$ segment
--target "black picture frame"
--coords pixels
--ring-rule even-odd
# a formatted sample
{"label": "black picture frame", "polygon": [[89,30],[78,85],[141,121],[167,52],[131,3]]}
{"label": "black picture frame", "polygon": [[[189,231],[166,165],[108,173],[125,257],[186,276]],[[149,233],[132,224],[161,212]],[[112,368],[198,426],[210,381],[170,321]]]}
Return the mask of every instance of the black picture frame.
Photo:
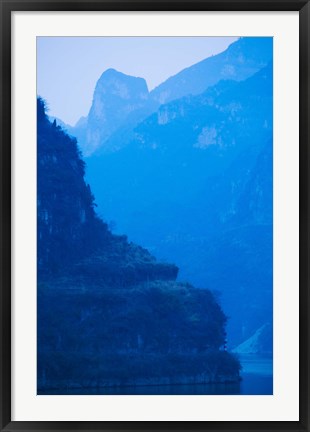
{"label": "black picture frame", "polygon": [[[1,184],[0,210],[1,228],[0,272],[1,278],[0,300],[1,318],[0,344],[1,349],[0,398],[1,407],[0,416],[1,431],[57,431],[82,430],[86,431],[133,430],[169,431],[173,430],[242,431],[310,431],[309,376],[309,239],[309,168],[310,164],[309,149],[309,76],[310,72],[309,41],[310,8],[308,0],[198,0],[193,1],[185,0],[154,1],[142,0],[94,0],[90,1],[80,0],[53,0],[0,0],[1,26],[1,112],[0,120],[1,140],[0,144]],[[300,115],[299,126],[300,136],[299,147],[300,157],[299,161],[300,173],[300,237],[300,257],[299,266],[300,284],[299,288],[300,300],[299,306],[300,318],[300,368],[299,389],[300,403],[299,408],[300,420],[295,422],[272,421],[202,422],[164,422],[160,421],[140,422],[109,422],[87,421],[83,422],[67,421],[41,421],[37,422],[11,421],[11,215],[11,63],[11,15],[12,11],[222,11],[299,11],[299,62],[300,78],[299,101]]]}

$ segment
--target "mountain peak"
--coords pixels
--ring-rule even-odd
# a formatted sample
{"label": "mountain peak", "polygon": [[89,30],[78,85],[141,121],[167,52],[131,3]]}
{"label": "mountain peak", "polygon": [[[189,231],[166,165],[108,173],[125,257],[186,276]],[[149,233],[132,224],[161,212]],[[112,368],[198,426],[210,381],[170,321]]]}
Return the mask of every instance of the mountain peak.
{"label": "mountain peak", "polygon": [[135,112],[144,109],[149,100],[149,92],[146,82],[143,78],[127,75],[113,68],[109,68],[102,73],[97,83],[94,91],[92,105],[86,120],[81,122],[77,126],[78,137],[82,147],[83,153],[87,156],[103,145],[114,132],[125,124]]}
{"label": "mountain peak", "polygon": [[[132,131],[139,123],[157,110],[159,106],[189,95],[199,95],[222,80],[243,81],[256,73],[270,63],[272,59],[273,41],[272,37],[244,37],[233,43],[224,51],[216,55],[207,58],[185,69],[168,79],[149,93],[146,81],[142,78],[128,75],[113,68],[108,69],[104,71],[97,82],[90,111],[86,122],[76,128],[76,134],[83,151],[84,155],[88,156],[101,147],[105,151],[111,149],[118,149],[124,146],[128,135],[128,130]],[[116,145],[107,144],[107,140],[117,131],[121,132],[114,139]]]}
{"label": "mountain peak", "polygon": [[102,76],[105,75],[117,73],[116,74],[122,73],[121,72],[113,68],[109,68],[105,70],[102,74]]}
{"label": "mountain peak", "polygon": [[130,76],[118,70],[113,68],[109,68],[104,71],[103,72],[100,77],[98,81],[98,82],[103,79],[115,78],[116,77],[120,78]]}
{"label": "mountain peak", "polygon": [[109,92],[124,99],[128,99],[136,96],[139,94],[143,99],[148,93],[148,89],[147,84],[144,78],[128,75],[113,68],[109,68],[103,72],[98,81],[95,89],[94,96],[95,96],[97,92]]}

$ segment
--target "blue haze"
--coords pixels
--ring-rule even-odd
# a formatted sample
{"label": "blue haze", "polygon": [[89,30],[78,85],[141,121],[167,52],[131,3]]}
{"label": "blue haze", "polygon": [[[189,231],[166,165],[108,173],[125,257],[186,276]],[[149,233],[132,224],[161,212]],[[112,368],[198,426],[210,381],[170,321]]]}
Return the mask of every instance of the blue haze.
{"label": "blue haze", "polygon": [[109,68],[114,68],[126,74],[142,77],[146,79],[150,91],[170,76],[175,74],[184,68],[205,58],[225,50],[230,43],[237,39],[236,37],[194,37],[190,38],[178,37],[84,37],[37,37],[37,93],[48,101],[50,115],[59,118],[67,124],[73,125],[83,116],[87,115],[91,105],[93,92],[97,81],[103,71]]}
{"label": "blue haze", "polygon": [[[152,58],[135,69],[137,62],[128,48],[125,38],[106,38],[119,61],[102,68],[99,45],[102,41],[91,41],[83,38],[60,38],[57,42],[41,37],[38,42],[39,64],[38,90],[51,102],[51,116],[61,117],[54,125],[57,137],[57,123],[77,139],[86,163],[86,179],[92,189],[83,184],[83,200],[71,198],[77,208],[74,217],[85,227],[85,209],[79,207],[81,202],[90,203],[92,222],[83,235],[83,241],[93,255],[85,260],[77,256],[73,274],[80,279],[85,294],[85,284],[89,280],[99,303],[104,300],[109,314],[109,300],[115,302],[119,316],[127,322],[118,302],[126,297],[109,297],[106,290],[99,294],[100,282],[106,288],[113,280],[116,287],[130,288],[142,311],[148,307],[147,296],[154,300],[154,317],[157,312],[158,293],[155,298],[152,289],[158,289],[156,280],[161,280],[177,309],[179,304],[174,297],[180,288],[196,298],[198,288],[206,305],[205,313],[200,316],[201,322],[214,315],[214,323],[208,320],[208,349],[201,329],[191,334],[189,329],[198,313],[192,311],[182,330],[189,343],[196,343],[188,354],[194,369],[193,355],[210,355],[210,346],[221,357],[226,347],[239,355],[244,366],[243,381],[224,388],[222,384],[209,387],[161,388],[155,394],[226,394],[272,394],[273,309],[273,38],[241,38],[229,45],[234,39],[209,39],[215,55],[203,55],[201,44],[208,38],[197,38],[197,60],[190,56],[192,38],[157,38],[130,38],[131,50],[140,43]],[[65,65],[78,54],[74,49],[68,60],[64,54],[73,43],[83,51],[93,42],[94,49],[85,65],[91,78],[77,93],[65,85],[60,72],[50,66],[52,59],[57,58],[74,82],[82,79]],[[184,43],[184,59],[162,68],[163,61],[151,53],[159,49],[164,58],[172,51],[171,43]],[[169,358],[175,348],[165,345],[165,327],[156,336],[160,352]],[[177,316],[183,323],[183,314],[179,311],[171,318],[169,312],[160,310],[161,321],[177,327]],[[50,303],[61,314],[61,305],[50,291],[42,301],[43,309]],[[91,191],[96,199],[95,211],[104,222],[98,237]],[[134,350],[140,350],[148,336],[138,335],[133,342]],[[213,296],[228,318],[225,336],[222,326],[224,321],[214,302]],[[39,367],[43,395],[46,382],[44,366]],[[74,127],[69,125],[80,110],[85,114]],[[53,238],[53,229],[46,227],[46,215],[42,213],[42,225]],[[88,343],[95,354],[99,349],[93,336]],[[128,389],[131,394],[148,394],[148,390],[138,389]],[[103,252],[96,242],[100,236],[107,249]],[[68,217],[64,232],[73,231]],[[56,282],[56,294],[66,281]],[[73,292],[71,288],[63,297],[69,301]],[[127,332],[126,325],[122,324],[120,338]],[[73,285],[77,283],[71,274],[67,280]],[[91,104],[89,98],[90,86],[94,92]],[[79,296],[73,303],[82,308]],[[52,81],[48,69],[58,77]],[[98,334],[108,337],[100,326]],[[178,357],[180,371],[184,360]],[[45,347],[41,357],[47,359]],[[145,283],[145,294],[139,287]],[[47,163],[43,152],[43,166]],[[79,323],[84,321],[83,311]],[[98,390],[88,390],[95,395]],[[93,314],[100,317],[100,310]],[[95,245],[89,244],[88,236]],[[84,301],[91,302],[91,296]]]}
{"label": "blue haze", "polygon": [[[151,93],[148,99],[153,103],[160,90],[165,94],[175,88],[185,96],[151,108],[156,112],[132,124],[127,120],[127,128],[120,128],[87,158],[87,175],[95,193],[99,213],[120,233],[126,233],[129,239],[145,246],[157,257],[177,264],[180,269],[180,277],[202,288],[209,288],[218,292],[225,311],[228,315],[228,345],[234,349],[258,332],[264,334],[259,350],[272,351],[272,138],[273,134],[272,44],[272,38],[244,38],[229,47],[227,51],[191,67],[165,82]],[[190,87],[207,78],[213,85],[201,92]],[[120,113],[123,101],[113,98],[114,110]],[[129,86],[128,78],[115,72],[114,78]],[[90,131],[95,127],[90,112],[86,129]],[[101,107],[108,99],[109,84],[105,89]],[[103,74],[100,82],[103,89],[107,76]],[[230,79],[220,80],[227,71]],[[83,149],[83,139],[81,135],[80,143]]]}

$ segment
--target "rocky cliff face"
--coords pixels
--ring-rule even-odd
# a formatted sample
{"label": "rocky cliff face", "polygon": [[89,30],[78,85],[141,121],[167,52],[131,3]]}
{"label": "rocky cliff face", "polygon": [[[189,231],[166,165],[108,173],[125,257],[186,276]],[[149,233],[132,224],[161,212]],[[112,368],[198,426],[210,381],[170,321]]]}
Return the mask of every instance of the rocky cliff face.
{"label": "rocky cliff face", "polygon": [[88,116],[86,120],[82,119],[71,132],[76,135],[82,147],[83,152],[85,156],[92,153],[99,148],[104,147],[108,139],[114,132],[125,124],[131,123],[148,106],[149,100],[149,93],[145,79],[126,75],[113,69],[109,69],[102,74],[97,83],[94,92],[92,104]]}

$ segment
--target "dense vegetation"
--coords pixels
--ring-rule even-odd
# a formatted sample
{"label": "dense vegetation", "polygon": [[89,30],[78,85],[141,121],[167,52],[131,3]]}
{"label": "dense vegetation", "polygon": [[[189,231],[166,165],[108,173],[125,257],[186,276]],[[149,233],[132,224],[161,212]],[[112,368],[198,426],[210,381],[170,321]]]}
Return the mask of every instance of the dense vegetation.
{"label": "dense vegetation", "polygon": [[107,227],[96,215],[94,209],[94,199],[89,186],[84,182],[85,166],[77,146],[76,140],[65,134],[55,121],[50,123],[45,113],[44,102],[39,98],[37,102],[37,189],[38,197],[37,201],[38,211],[38,267],[39,273],[55,273],[66,269],[79,258],[94,251],[111,237]]}
{"label": "dense vegetation", "polygon": [[205,382],[234,381],[238,378],[239,362],[225,351],[219,351],[219,347],[223,344],[225,335],[224,330],[225,317],[210,292],[196,289],[188,285],[158,281],[131,287],[125,290],[113,287],[92,286],[90,291],[77,288],[73,281],[64,280],[54,285],[40,287],[39,300],[39,336],[40,358],[38,371],[40,387],[57,388],[120,385],[175,383],[200,381]]}
{"label": "dense vegetation", "polygon": [[49,388],[60,393],[75,388],[154,384],[237,381],[239,377],[239,362],[230,354],[224,351],[226,317],[210,291],[197,289],[188,284],[175,282],[179,269],[174,264],[160,263],[145,249],[129,242],[126,237],[113,235],[106,224],[95,213],[94,197],[84,179],[85,168],[75,140],[67,135],[55,122],[50,123],[45,113],[44,102],[38,98],[38,392],[48,392]]}

